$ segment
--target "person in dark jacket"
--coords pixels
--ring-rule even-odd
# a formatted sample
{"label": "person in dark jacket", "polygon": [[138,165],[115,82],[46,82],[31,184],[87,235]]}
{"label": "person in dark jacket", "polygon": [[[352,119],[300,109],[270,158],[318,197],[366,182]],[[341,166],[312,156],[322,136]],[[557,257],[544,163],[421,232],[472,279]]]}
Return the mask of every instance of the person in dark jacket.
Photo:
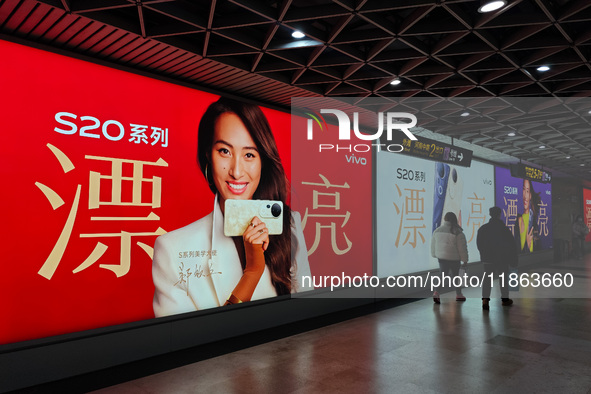
{"label": "person in dark jacket", "polygon": [[501,291],[502,305],[507,306],[513,304],[513,300],[509,298],[508,280],[509,266],[517,266],[518,257],[517,252],[517,248],[513,236],[511,232],[501,219],[502,209],[496,206],[489,209],[489,213],[491,217],[488,223],[480,227],[477,234],[477,244],[483,264],[485,273],[485,279],[482,285],[482,291],[483,309],[488,311],[491,289],[491,279],[489,274],[494,273],[494,276],[504,273],[504,280],[501,284]]}
{"label": "person in dark jacket", "polygon": [[589,229],[586,224],[585,224],[581,215],[578,215],[572,227],[573,239],[573,253],[578,259],[582,259],[585,254],[584,245],[586,236],[589,232]]}

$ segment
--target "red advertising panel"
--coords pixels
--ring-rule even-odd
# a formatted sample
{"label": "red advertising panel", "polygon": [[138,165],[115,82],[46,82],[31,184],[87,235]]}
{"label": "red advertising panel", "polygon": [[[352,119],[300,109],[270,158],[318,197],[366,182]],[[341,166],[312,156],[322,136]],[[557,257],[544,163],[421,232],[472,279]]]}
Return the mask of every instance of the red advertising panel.
{"label": "red advertising panel", "polygon": [[[197,165],[197,131],[204,112],[219,96],[0,40],[0,69],[3,142],[0,149],[4,164],[1,170],[5,188],[0,198],[4,213],[1,234],[4,250],[0,286],[3,290],[3,322],[0,326],[0,344],[4,344],[140,320],[154,317],[154,284],[152,276],[152,260],[155,240],[160,235],[190,224],[212,212],[215,199]],[[189,279],[194,283],[214,275],[210,261],[214,250],[186,244],[182,250],[175,250],[171,265],[171,287],[190,296]],[[290,114],[262,108],[270,126],[286,173],[290,177]],[[232,186],[235,191],[246,186],[238,183]]]}
{"label": "red advertising panel", "polygon": [[[292,116],[292,200],[294,208],[302,213],[302,223],[308,250],[310,267],[315,287],[330,287],[325,278],[333,276],[337,278],[373,275],[372,249],[372,157],[370,144],[354,138],[349,141],[339,141],[339,127],[326,121],[313,110],[306,116]],[[292,99],[292,109],[297,108],[301,112],[300,99]]]}
{"label": "red advertising panel", "polygon": [[[584,221],[587,227],[591,229],[591,190],[583,188],[584,210]],[[586,243],[591,241],[591,232],[589,233],[588,233],[585,239]]]}

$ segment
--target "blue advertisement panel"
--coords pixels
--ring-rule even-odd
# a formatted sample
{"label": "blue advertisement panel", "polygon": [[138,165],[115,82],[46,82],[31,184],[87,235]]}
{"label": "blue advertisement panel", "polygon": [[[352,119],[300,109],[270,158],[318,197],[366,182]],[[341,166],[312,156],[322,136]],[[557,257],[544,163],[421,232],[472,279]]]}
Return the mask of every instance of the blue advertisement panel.
{"label": "blue advertisement panel", "polygon": [[496,167],[496,205],[503,209],[502,219],[514,234],[520,253],[527,253],[552,248],[553,244],[552,227],[552,201],[551,184],[535,182],[527,179],[512,177],[509,169]]}

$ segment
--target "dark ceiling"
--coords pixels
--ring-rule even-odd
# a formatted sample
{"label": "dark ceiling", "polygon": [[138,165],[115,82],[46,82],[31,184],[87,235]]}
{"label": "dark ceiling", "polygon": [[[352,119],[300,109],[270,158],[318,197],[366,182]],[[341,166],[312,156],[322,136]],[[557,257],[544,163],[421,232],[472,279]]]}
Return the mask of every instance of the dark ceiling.
{"label": "dark ceiling", "polygon": [[[368,97],[381,97],[385,100],[406,100],[410,98],[474,98],[509,97],[542,97],[563,99],[556,106],[558,115],[535,116],[536,122],[520,122],[510,129],[517,134],[508,138],[506,124],[477,129],[450,127],[430,130],[583,179],[591,180],[591,64],[591,0],[510,0],[505,9],[487,14],[478,13],[479,0],[224,0],[200,1],[178,0],[0,0],[0,33],[6,38],[12,37],[165,77],[193,85],[208,87],[288,109],[293,97],[350,97],[361,102]],[[291,37],[293,30],[299,30],[307,36],[298,40]],[[536,71],[542,64],[552,68],[545,72]],[[401,84],[394,86],[389,83],[399,77]]]}

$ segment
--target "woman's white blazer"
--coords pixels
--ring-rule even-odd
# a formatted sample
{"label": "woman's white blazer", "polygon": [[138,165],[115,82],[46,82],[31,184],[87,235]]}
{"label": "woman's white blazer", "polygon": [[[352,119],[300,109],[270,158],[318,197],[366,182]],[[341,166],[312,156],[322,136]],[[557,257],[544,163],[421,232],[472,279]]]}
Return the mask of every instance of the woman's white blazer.
{"label": "woman's white blazer", "polygon": [[[223,228],[223,216],[216,199],[213,210],[210,214],[191,224],[158,237],[155,243],[152,270],[152,275],[155,288],[153,303],[154,314],[157,317],[222,306],[226,301],[242,276],[243,271],[233,239],[224,235]],[[292,263],[292,293],[307,290],[301,286],[303,276],[310,276],[310,270],[300,216],[298,212],[292,212],[293,224],[292,233],[297,237],[298,245]],[[272,284],[269,269],[265,265],[265,269],[251,299],[256,300],[276,296],[276,290]]]}

